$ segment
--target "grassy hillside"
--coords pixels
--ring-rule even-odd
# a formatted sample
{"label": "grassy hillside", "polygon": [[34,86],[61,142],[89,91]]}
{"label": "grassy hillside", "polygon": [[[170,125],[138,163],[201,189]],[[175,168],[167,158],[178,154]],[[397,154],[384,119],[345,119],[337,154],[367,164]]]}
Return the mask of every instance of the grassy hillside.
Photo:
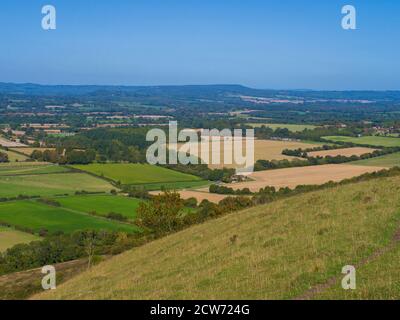
{"label": "grassy hillside", "polygon": [[[326,294],[330,297],[342,298],[346,295],[364,295],[371,298],[400,298],[400,293],[395,283],[400,280],[397,243],[393,239],[399,238],[400,212],[400,177],[393,177],[343,186],[293,197],[230,215],[190,228],[114,257],[58,287],[56,291],[44,293],[33,298],[82,299],[288,299],[303,297],[316,285],[322,285],[335,276],[341,278],[342,267],[346,265],[359,265],[360,273],[357,284],[362,290],[345,294],[339,287],[340,281],[335,283],[333,289],[307,297],[315,300]],[[387,253],[375,256],[376,260],[372,258],[378,251]],[[381,290],[385,285],[392,290]],[[388,263],[383,265],[380,261]]]}

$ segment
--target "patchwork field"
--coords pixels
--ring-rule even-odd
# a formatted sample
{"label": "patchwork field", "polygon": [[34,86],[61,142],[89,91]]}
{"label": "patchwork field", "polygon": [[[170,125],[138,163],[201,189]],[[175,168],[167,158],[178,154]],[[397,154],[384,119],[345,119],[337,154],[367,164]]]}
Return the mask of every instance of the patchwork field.
{"label": "patchwork field", "polygon": [[40,240],[40,237],[27,233],[15,230],[14,229],[0,226],[0,253],[3,252],[9,248],[10,248],[17,244],[24,243],[28,243],[36,240]]}
{"label": "patchwork field", "polygon": [[248,123],[245,125],[248,125],[254,128],[259,128],[263,126],[268,127],[275,130],[279,128],[283,129],[287,129],[292,132],[300,132],[306,129],[312,130],[318,127],[313,125],[293,124],[281,124],[261,123]]}
{"label": "patchwork field", "polygon": [[[292,197],[232,214],[189,228],[114,257],[77,276],[53,290],[41,293],[33,298],[42,299],[168,299],[294,299],[298,298],[315,299],[326,296],[338,299],[359,297],[371,299],[400,299],[399,244],[382,256],[376,254],[388,248],[399,231],[400,211],[400,177],[393,177],[342,186]],[[357,265],[357,290],[343,290],[340,283],[343,278],[342,269],[346,265]],[[309,291],[319,285],[325,286],[325,291],[314,295]],[[236,238],[235,244],[230,240],[235,234]],[[329,281],[336,276],[338,281]]]}
{"label": "patchwork field", "polygon": [[4,163],[0,164],[0,176],[26,175],[57,173],[70,172],[71,170],[65,167],[48,163],[42,162],[16,162],[14,163]]}
{"label": "patchwork field", "polygon": [[77,212],[73,210],[57,207],[50,206],[31,200],[33,201],[20,201],[0,203],[0,221],[8,223],[11,225],[24,227],[32,229],[34,232],[38,232],[42,229],[46,229],[51,233],[58,231],[62,231],[68,233],[78,230],[83,230],[87,229],[96,230],[109,230],[129,232],[134,232],[138,230],[136,226],[121,223],[114,221]]}
{"label": "patchwork field", "polygon": [[384,156],[378,157],[352,162],[350,163],[354,165],[369,166],[390,167],[400,166],[400,153],[392,153],[394,154],[389,154]]}
{"label": "patchwork field", "polygon": [[25,147],[20,147],[18,148],[10,148],[10,150],[13,150],[24,154],[28,156],[29,156],[33,153],[32,152],[36,150],[39,151],[43,152],[47,150],[55,150],[55,148],[39,148]]}
{"label": "patchwork field", "polygon": [[193,182],[199,184],[203,183],[199,177],[194,176],[182,173],[157,166],[145,164],[119,163],[111,163],[107,164],[100,164],[78,165],[71,166],[74,168],[116,181],[120,181],[122,184],[137,185],[150,185],[154,188],[159,188],[164,185],[168,185],[172,187],[175,185],[179,187],[181,183],[190,185]]}
{"label": "patchwork field", "polygon": [[378,147],[399,147],[400,145],[400,138],[387,137],[371,136],[358,137],[336,136],[327,136],[322,138],[324,139],[324,140],[336,142],[348,142],[363,145],[370,145]]}
{"label": "patchwork field", "polygon": [[360,155],[371,153],[375,151],[377,149],[359,147],[355,147],[353,148],[346,148],[330,150],[318,151],[310,152],[309,151],[308,156],[313,157],[324,157],[329,156],[333,157],[338,156],[344,156],[348,157],[355,156],[362,156]]}
{"label": "patchwork field", "polygon": [[[295,159],[295,157],[286,156],[281,154],[284,149],[296,149],[301,148],[303,149],[317,147],[319,144],[315,144],[293,141],[287,141],[265,140],[254,140],[254,160],[270,160]],[[201,149],[208,148],[210,154],[209,158],[203,157],[203,160],[210,162],[209,167],[214,169],[217,168],[221,168],[225,167],[230,168],[241,168],[245,166],[239,165],[234,163],[230,165],[225,165],[221,164],[215,165],[211,164],[211,154],[212,142],[205,142],[201,143],[194,143],[189,146],[198,152],[198,153],[201,158]],[[224,160],[225,154],[227,152],[231,154],[233,160],[233,144],[225,149],[223,142],[221,140],[220,145],[220,152],[216,156],[223,164]],[[247,153],[246,152],[246,146],[244,141],[243,144],[243,154]],[[178,149],[179,149],[185,144],[178,144]]]}
{"label": "patchwork field", "polygon": [[114,188],[111,184],[104,180],[82,173],[58,173],[56,174],[22,175],[12,176],[0,176],[0,197],[12,197],[20,195],[38,195],[43,196],[69,194],[83,190],[91,192],[108,192]]}
{"label": "patchwork field", "polygon": [[250,181],[239,183],[228,184],[227,186],[236,190],[239,189],[248,188],[254,192],[259,191],[259,189],[268,186],[273,186],[277,188],[285,187],[294,188],[299,185],[307,185],[322,184],[331,181],[337,182],[349,178],[369,172],[375,172],[384,169],[380,167],[360,166],[345,164],[331,164],[327,165],[300,167],[272,170],[255,172],[249,177],[255,181]]}
{"label": "patchwork field", "polygon": [[131,220],[134,220],[136,216],[136,210],[142,200],[122,196],[100,195],[84,195],[80,196],[60,197],[53,199],[60,203],[63,208],[67,208],[73,210],[88,213],[95,212],[100,215],[105,215],[111,212],[119,213]]}

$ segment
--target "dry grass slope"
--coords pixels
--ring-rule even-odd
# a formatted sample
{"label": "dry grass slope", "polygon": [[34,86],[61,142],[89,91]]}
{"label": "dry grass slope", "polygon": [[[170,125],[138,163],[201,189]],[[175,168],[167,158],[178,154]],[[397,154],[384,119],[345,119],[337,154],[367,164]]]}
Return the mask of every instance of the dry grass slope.
{"label": "dry grass slope", "polygon": [[[57,291],[44,293],[33,298],[40,299],[250,299],[290,299],[300,296],[313,286],[324,283],[334,276],[340,276],[342,267],[349,264],[355,265],[390,243],[399,226],[400,216],[400,177],[373,180],[301,195],[226,216],[185,230],[114,257],[58,287]],[[373,267],[365,272],[365,277],[359,280],[358,285],[363,286],[379,278],[379,285],[388,284],[398,277],[398,261],[392,261],[391,269]],[[390,298],[400,298],[400,291],[390,290]],[[385,291],[381,291],[378,298],[385,298]],[[229,240],[236,235],[236,241]]]}

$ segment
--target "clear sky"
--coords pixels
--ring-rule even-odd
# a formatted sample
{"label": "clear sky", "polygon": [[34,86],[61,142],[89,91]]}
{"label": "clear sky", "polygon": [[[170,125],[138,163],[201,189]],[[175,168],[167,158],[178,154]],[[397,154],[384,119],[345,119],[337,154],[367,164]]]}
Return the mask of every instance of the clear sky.
{"label": "clear sky", "polygon": [[[31,82],[47,84],[115,84],[138,85],[188,84],[241,84],[258,88],[303,89],[400,89],[400,0],[141,0],[0,0],[0,82]],[[41,27],[41,7],[47,4],[53,4],[57,10],[57,31],[44,31]],[[353,4],[357,10],[357,30],[347,32],[341,28],[341,7],[347,4]]]}

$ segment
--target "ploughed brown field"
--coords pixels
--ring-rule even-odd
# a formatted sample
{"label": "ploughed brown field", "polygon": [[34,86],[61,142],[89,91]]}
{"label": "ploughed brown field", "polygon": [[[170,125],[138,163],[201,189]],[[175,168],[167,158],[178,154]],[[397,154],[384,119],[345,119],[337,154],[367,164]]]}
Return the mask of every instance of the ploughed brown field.
{"label": "ploughed brown field", "polygon": [[[304,149],[317,147],[318,145],[294,141],[259,140],[255,139],[254,142],[254,161],[261,160],[281,160],[286,159],[290,160],[296,158],[290,156],[282,155],[282,151],[285,149]],[[220,151],[216,157],[220,159],[220,164],[211,164],[211,150],[212,144],[211,142],[201,143],[192,143],[191,148],[198,151],[199,158],[201,158],[209,163],[208,167],[213,169],[226,167],[227,168],[241,168],[245,167],[244,165],[232,164],[223,164],[224,160],[224,156],[226,152],[231,153],[234,162],[233,151],[233,144],[224,149],[224,144],[221,140],[220,145]],[[208,160],[201,157],[201,150],[205,148],[209,148],[209,153],[210,155]],[[246,145],[244,141],[242,145],[243,155],[246,155]],[[184,144],[179,142],[178,147],[178,151]]]}
{"label": "ploughed brown field", "polygon": [[263,171],[255,172],[249,177],[255,181],[248,181],[240,183],[233,183],[225,185],[236,190],[238,189],[249,188],[251,191],[256,192],[261,188],[268,186],[273,186],[278,189],[284,187],[294,188],[299,185],[316,185],[323,184],[330,181],[338,182],[345,179],[361,175],[365,173],[375,172],[384,169],[383,167],[360,166],[344,164],[331,164],[327,165],[291,168]]}
{"label": "ploughed brown field", "polygon": [[[178,191],[182,199],[196,198],[199,204],[202,200],[204,200],[205,199],[209,201],[214,203],[218,203],[222,200],[228,196],[226,195],[212,194],[208,192],[208,188],[203,188],[205,189],[201,191],[193,190],[186,190]],[[160,193],[160,191],[153,191],[149,193],[155,195],[156,195]]]}
{"label": "ploughed brown field", "polygon": [[330,150],[318,151],[310,152],[309,151],[308,156],[313,157],[320,157],[333,156],[331,157],[340,156],[344,156],[348,157],[353,156],[362,156],[360,155],[371,153],[378,149],[376,149],[361,147],[354,147],[352,148],[347,148]]}

